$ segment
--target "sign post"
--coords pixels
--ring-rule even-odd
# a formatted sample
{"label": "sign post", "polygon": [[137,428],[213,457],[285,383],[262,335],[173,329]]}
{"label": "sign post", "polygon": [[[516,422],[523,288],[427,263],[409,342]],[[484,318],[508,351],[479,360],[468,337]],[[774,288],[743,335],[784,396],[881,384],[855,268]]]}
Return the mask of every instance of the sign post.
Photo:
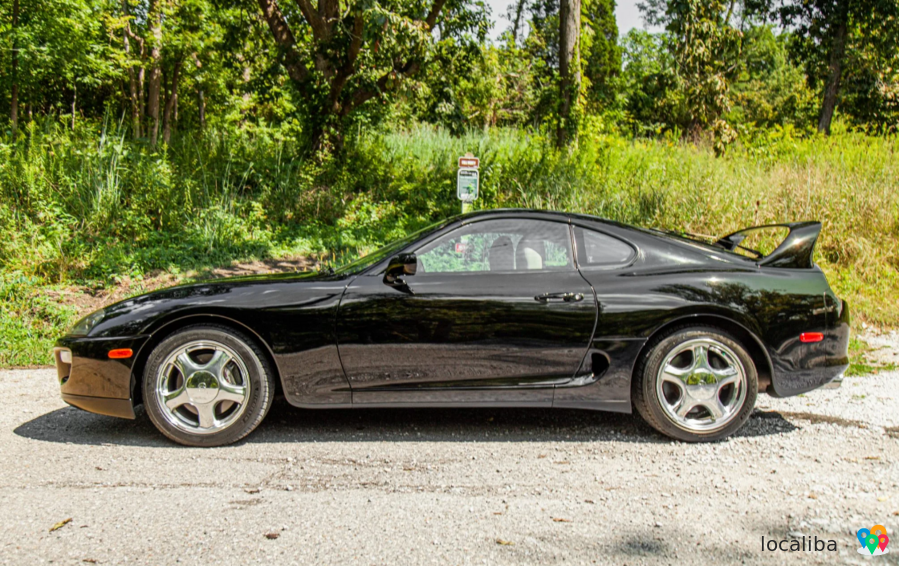
{"label": "sign post", "polygon": [[475,158],[470,152],[463,157],[460,157],[458,161],[459,167],[457,174],[457,197],[462,203],[462,213],[467,212],[470,203],[478,198],[479,184],[479,159]]}

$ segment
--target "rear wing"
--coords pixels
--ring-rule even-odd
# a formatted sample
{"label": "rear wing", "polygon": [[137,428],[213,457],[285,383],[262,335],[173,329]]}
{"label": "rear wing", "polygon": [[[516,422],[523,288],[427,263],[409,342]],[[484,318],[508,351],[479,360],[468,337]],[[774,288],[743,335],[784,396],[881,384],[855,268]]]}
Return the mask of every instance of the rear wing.
{"label": "rear wing", "polygon": [[[810,268],[814,266],[813,259],[814,248],[822,228],[821,223],[816,221],[806,221],[793,223],[765,225],[747,228],[720,238],[714,245],[733,252],[738,248],[756,255],[757,260],[760,266],[784,268]],[[778,245],[774,251],[767,255],[741,245],[744,239],[752,232],[768,228],[787,228],[789,232],[783,241]]]}

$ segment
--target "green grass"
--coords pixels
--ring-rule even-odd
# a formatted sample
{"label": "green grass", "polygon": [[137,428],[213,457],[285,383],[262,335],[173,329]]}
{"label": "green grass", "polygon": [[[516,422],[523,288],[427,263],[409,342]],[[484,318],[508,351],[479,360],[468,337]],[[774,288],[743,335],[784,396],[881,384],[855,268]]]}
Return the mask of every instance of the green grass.
{"label": "green grass", "polygon": [[849,347],[850,365],[845,374],[847,376],[861,376],[865,375],[876,374],[882,371],[893,371],[897,369],[897,364],[889,362],[881,362],[872,358],[872,353],[876,350],[866,342],[855,337],[851,337]]}
{"label": "green grass", "polygon": [[470,151],[481,158],[481,195],[476,208],[522,206],[589,213],[638,225],[718,235],[751,225],[816,218],[825,224],[815,256],[837,293],[849,301],[854,319],[889,328],[899,323],[899,138],[841,132],[828,138],[796,138],[784,130],[758,133],[720,159],[708,148],[666,140],[630,140],[601,132],[584,134],[577,149],[558,153],[540,133],[495,128],[454,137],[444,130],[422,127],[387,133],[367,133],[348,141],[345,156],[322,162],[304,157],[301,144],[279,129],[216,130],[176,138],[171,147],[159,151],[125,139],[113,124],[88,124],[73,132],[53,121],[29,124],[26,138],[15,146],[0,144],[0,366],[46,363],[51,340],[72,322],[76,309],[61,305],[46,292],[71,287],[107,288],[123,277],[138,279],[162,269],[183,276],[235,260],[312,254],[337,265],[417,228],[459,212],[454,186],[457,157]]}

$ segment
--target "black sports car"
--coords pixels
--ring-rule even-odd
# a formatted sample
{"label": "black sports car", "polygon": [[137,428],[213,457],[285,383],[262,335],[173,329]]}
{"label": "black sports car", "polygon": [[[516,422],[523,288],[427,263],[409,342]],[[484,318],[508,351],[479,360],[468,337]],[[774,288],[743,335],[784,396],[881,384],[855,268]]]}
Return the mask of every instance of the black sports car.
{"label": "black sports car", "polygon": [[153,423],[172,441],[195,446],[223,445],[245,437],[263,420],[279,387],[289,403],[301,408],[522,406],[575,408],[630,413],[634,406],[649,424],[666,435],[686,441],[711,441],[731,435],[747,421],[759,391],[778,396],[796,395],[838,381],[848,364],[848,306],[834,294],[812,256],[821,225],[816,222],[785,224],[786,239],[766,256],[743,245],[754,227],[707,244],[681,235],[635,228],[591,216],[521,210],[497,210],[460,216],[429,227],[335,271],[246,277],[184,285],[129,299],[87,316],[56,344],[55,356],[63,399],[72,406],[107,415],[134,419],[134,407],[143,402]]}

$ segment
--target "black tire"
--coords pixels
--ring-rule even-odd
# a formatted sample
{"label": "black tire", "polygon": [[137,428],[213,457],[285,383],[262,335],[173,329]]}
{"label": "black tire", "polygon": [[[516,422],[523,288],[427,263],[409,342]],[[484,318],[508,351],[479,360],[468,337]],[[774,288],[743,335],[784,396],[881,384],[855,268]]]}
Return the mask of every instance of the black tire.
{"label": "black tire", "polygon": [[[665,435],[678,440],[690,442],[706,442],[715,441],[729,436],[741,428],[749,418],[754,407],[758,392],[758,376],[755,364],[743,345],[734,337],[722,329],[710,326],[687,326],[674,329],[652,340],[646,353],[638,364],[632,388],[633,403],[642,418],[655,429]],[[732,386],[734,394],[728,398],[734,408],[725,424],[710,430],[697,430],[675,420],[678,415],[672,414],[662,405],[666,400],[660,399],[659,390],[660,370],[667,357],[686,344],[700,343],[704,340],[712,340],[726,347],[740,362],[745,378],[745,396],[737,395],[736,385]],[[708,411],[701,405],[696,406],[701,420],[703,411]],[[730,393],[722,389],[714,395]],[[713,422],[707,426],[718,426]],[[710,411],[706,419],[711,417]],[[662,395],[666,395],[664,388]]]}
{"label": "black tire", "polygon": [[[143,398],[147,413],[157,429],[170,439],[185,446],[204,447],[222,446],[236,442],[245,437],[259,425],[270,409],[276,389],[274,373],[266,355],[261,348],[251,337],[223,325],[204,324],[185,328],[167,337],[153,349],[146,364],[142,382]],[[241,374],[242,384],[245,388],[245,403],[232,405],[242,411],[235,419],[219,431],[200,434],[191,432],[172,422],[173,412],[161,404],[156,391],[158,373],[161,365],[173,354],[187,345],[199,341],[213,341],[225,346],[239,358],[246,371],[246,378]]]}

